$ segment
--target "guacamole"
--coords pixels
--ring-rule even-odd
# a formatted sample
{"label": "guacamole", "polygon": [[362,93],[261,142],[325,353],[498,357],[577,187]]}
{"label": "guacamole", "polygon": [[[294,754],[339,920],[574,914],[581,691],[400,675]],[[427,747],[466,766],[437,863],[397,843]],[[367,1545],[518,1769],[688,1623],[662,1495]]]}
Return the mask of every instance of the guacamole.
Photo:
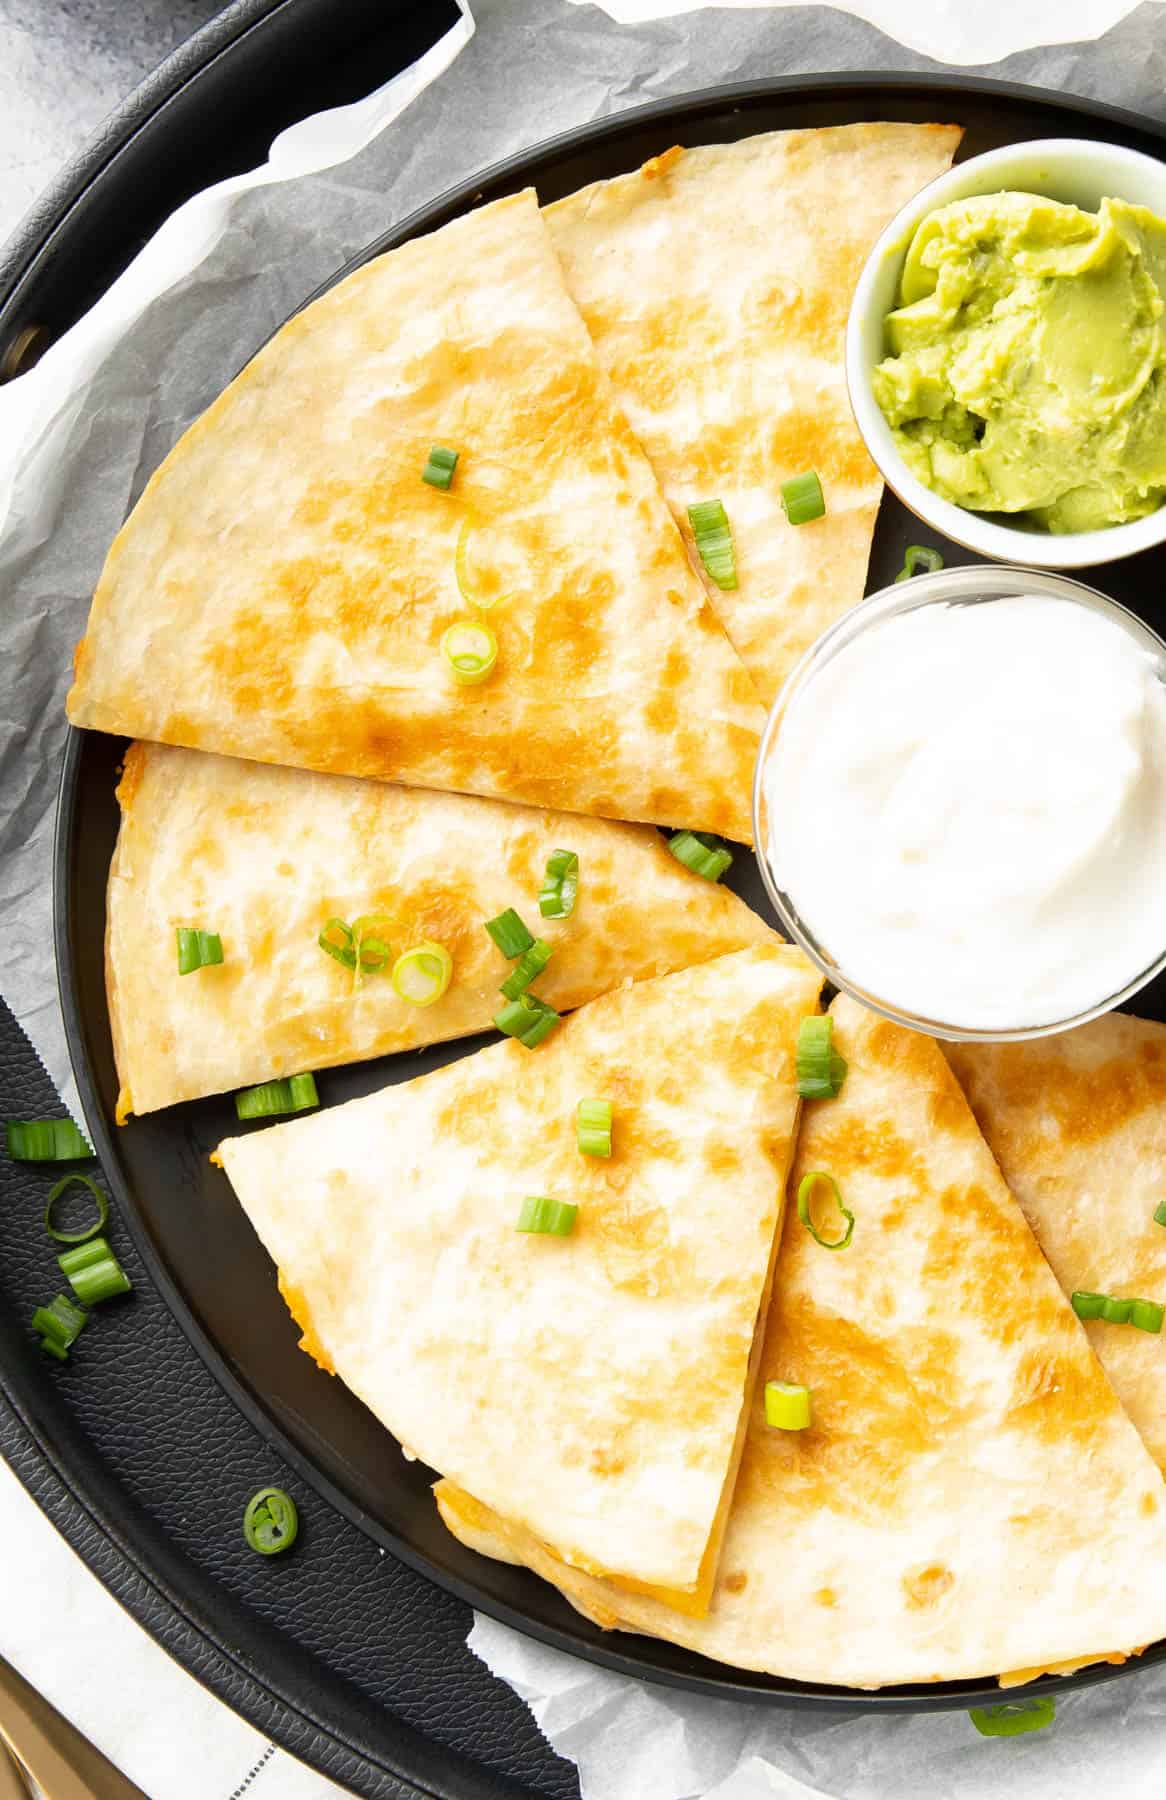
{"label": "guacamole", "polygon": [[1166,494],[1166,337],[1162,326],[1166,285],[1166,221],[1146,209],[1107,198],[1095,213],[1025,193],[1000,193],[954,202],[923,220],[909,246],[896,307],[886,318],[887,356],[873,373],[873,393],[913,474],[940,496],[971,510],[1025,515],[1030,523],[1056,533],[1086,531],[1136,519],[1157,509]]}

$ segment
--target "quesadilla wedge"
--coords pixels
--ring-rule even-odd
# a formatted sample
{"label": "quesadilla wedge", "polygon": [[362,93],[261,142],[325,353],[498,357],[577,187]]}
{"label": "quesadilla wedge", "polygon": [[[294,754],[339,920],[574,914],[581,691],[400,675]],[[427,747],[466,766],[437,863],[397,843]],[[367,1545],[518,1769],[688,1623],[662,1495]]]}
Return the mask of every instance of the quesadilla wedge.
{"label": "quesadilla wedge", "polygon": [[[553,951],[535,986],[541,997],[562,1012],[626,983],[711,959],[773,935],[763,921],[730,892],[687,871],[654,829],[521,808],[492,801],[247,762],[141,742],[130,748],[118,793],[123,818],[110,874],[107,915],[107,989],[121,1093],[119,1117],[309,1069],[350,1062],[488,1030],[505,1001],[498,988],[514,969],[488,935],[485,924],[513,906]],[[438,942],[454,961],[449,988],[431,1005],[413,1005],[392,986],[392,960],[423,941]],[[366,917],[391,954],[379,969],[359,975],[318,946],[328,921]],[[537,899],[549,859],[561,847],[579,857],[578,897],[569,918],[541,918]],[[217,932],[224,948],[222,964],[179,975],[175,930],[200,926]]]}
{"label": "quesadilla wedge", "polygon": [[[763,714],[749,680],[709,607],[645,456],[611,394],[529,191],[479,209],[366,265],[286,324],[181,440],[154,475],[108,555],[78,654],[68,716],[81,726],[255,759],[750,838],[750,782]],[[448,490],[422,479],[433,447],[459,453]]]}
{"label": "quesadilla wedge", "polygon": [[[753,136],[735,143],[670,150],[631,174],[595,184],[549,207],[545,215],[568,282],[614,388],[691,543],[687,506],[719,497],[733,533],[738,586],[727,591],[706,579],[711,602],[767,704],[801,655],[834,618],[861,600],[882,485],[852,418],[844,377],[844,331],[853,290],[874,240],[897,210],[949,165],[962,133],[955,126],[864,123]],[[781,483],[813,469],[824,488],[826,515],[810,525],[791,527],[781,505]]]}
{"label": "quesadilla wedge", "polygon": [[[534,1053],[510,1041],[416,1080],[332,1110],[221,1144],[217,1153],[247,1214],[279,1267],[282,1287],[315,1356],[333,1369],[414,1454],[514,1518],[567,1562],[660,1592],[676,1605],[707,1605],[727,1499],[742,1441],[759,1312],[765,1307],[798,1108],[795,1051],[800,1019],[816,1010],[821,977],[795,949],[772,942],[605,996],[576,1012]],[[610,1159],[579,1152],[576,1109],[583,1098],[607,1099],[614,1109]],[[538,1235],[515,1228],[528,1196],[578,1208],[570,1235]]]}
{"label": "quesadilla wedge", "polygon": [[[1166,1484],[1129,1422],[1001,1176],[937,1045],[838,998],[832,1008],[837,1046],[850,1065],[839,1099],[806,1105],[790,1192],[812,1171],[832,1174],[855,1221],[846,1249],[824,1249],[788,1205],[760,1373],[711,1608],[707,1617],[690,1621],[557,1562],[507,1515],[446,1480],[436,1490],[445,1522],[467,1544],[532,1566],[600,1625],[650,1632],[727,1663],[801,1680],[865,1687],[1024,1672],[1132,1654],[1166,1632]],[[765,1425],[763,1382],[805,1383],[813,1393],[810,1428],[787,1432]],[[834,1239],[837,1227],[818,1217],[820,1235]]]}
{"label": "quesadilla wedge", "polygon": [[[980,1126],[1063,1289],[1166,1302],[1166,1229],[1154,1219],[1155,1207],[1166,1199],[1166,1026],[1112,1012],[1066,1033],[1023,1042],[950,1044],[944,1048]],[[1093,1348],[1151,1455],[1166,1469],[1166,1343],[1160,1334],[1098,1320],[1084,1323]]]}

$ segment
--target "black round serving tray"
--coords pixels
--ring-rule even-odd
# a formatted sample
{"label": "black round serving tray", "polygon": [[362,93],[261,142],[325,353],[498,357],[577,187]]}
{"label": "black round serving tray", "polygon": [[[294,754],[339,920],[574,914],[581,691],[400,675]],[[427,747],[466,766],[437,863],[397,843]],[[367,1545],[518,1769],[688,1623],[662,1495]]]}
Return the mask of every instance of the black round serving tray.
{"label": "black round serving tray", "polygon": [[[456,1595],[551,1642],[623,1671],[718,1695],[812,1707],[912,1710],[967,1706],[995,1688],[978,1682],[858,1693],[771,1680],[722,1668],[661,1643],[599,1633],[532,1575],[469,1554],[438,1526],[425,1469],[408,1463],[356,1400],[299,1353],[266,1256],[206,1152],[236,1124],[230,1100],[211,1100],[111,1128],[116,1087],[102,980],[105,883],[116,827],[117,740],[72,733],[62,777],[54,898],[62,1001],[86,1117],[129,1235],[140,1289],[65,1372],[42,1368],[15,1322],[40,1297],[26,1245],[0,1243],[4,1387],[43,1495],[59,1481],[115,1539],[133,1574],[182,1617],[178,1651],[221,1693],[313,1760],[345,1757],[342,1777],[367,1794],[410,1791],[382,1784],[407,1767],[429,1793],[571,1794],[574,1773],[540,1747],[527,1713],[460,1648],[468,1616]],[[877,76],[771,81],[644,108],[571,134],[489,171],[414,218],[388,242],[437,225],[469,206],[533,181],[545,200],[634,165],[673,141],[714,141],[769,129],[871,118],[954,119],[966,125],[965,156],[1016,138],[1051,135],[1101,136],[1161,155],[1165,134],[1128,115],[983,81]],[[239,1496],[277,1475],[281,1458],[308,1520],[303,1543],[286,1563],[256,1572],[233,1546]],[[319,1085],[328,1105],[474,1049],[473,1044],[325,1073]],[[1110,567],[1095,580],[1155,623],[1162,555]],[[918,530],[889,498],[880,517],[870,584],[884,585]],[[1034,1686],[1068,1687],[1131,1674],[1130,1664]],[[182,1381],[160,1382],[154,1339],[161,1333]],[[1164,1013],[1162,988],[1140,997],[1139,1011]],[[239,1405],[222,1412],[215,1380]],[[176,1498],[168,1477],[171,1458],[182,1486]],[[417,1658],[428,1672],[410,1683]]]}

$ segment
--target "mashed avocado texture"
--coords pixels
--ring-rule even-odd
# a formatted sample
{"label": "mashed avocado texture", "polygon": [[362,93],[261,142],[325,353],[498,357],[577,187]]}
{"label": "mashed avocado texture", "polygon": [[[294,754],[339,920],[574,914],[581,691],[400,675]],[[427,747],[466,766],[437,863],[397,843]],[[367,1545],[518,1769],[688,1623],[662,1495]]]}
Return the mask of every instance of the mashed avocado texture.
{"label": "mashed avocado texture", "polygon": [[888,355],[873,373],[873,391],[912,473],[941,496],[967,509],[1025,515],[1037,526],[1058,533],[1091,530],[1135,519],[1156,510],[1166,493],[1166,344],[1162,324],[1166,289],[1166,221],[1144,208],[1106,198],[1096,214],[1022,192],[972,197],[937,210],[919,226],[908,251],[896,309],[885,319]]}

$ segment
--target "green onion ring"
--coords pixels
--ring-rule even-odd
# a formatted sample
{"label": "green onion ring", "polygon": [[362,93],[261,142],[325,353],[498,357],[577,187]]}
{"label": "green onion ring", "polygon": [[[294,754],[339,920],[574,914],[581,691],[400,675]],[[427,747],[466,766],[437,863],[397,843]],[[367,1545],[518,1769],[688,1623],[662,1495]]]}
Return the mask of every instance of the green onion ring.
{"label": "green onion ring", "polygon": [[[108,1220],[108,1200],[104,1193],[91,1178],[82,1173],[72,1173],[62,1178],[49,1192],[44,1213],[44,1225],[49,1236],[60,1243],[69,1244],[80,1244],[102,1232]],[[82,1230],[77,1232],[64,1232],[53,1225],[53,1213],[58,1200],[73,1183],[82,1184],[90,1190],[97,1204],[97,1217]]]}

